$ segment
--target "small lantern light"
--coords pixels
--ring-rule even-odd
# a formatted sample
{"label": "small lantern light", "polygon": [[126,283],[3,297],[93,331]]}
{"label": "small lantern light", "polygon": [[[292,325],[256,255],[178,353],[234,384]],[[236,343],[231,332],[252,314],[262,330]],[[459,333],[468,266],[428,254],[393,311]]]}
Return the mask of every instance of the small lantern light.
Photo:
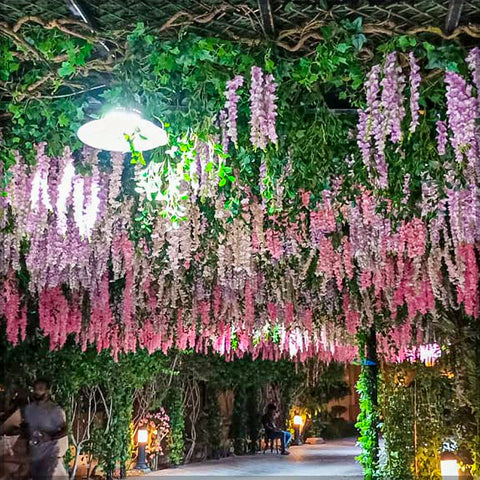
{"label": "small lantern light", "polygon": [[148,442],[148,430],[144,429],[139,429],[137,435],[137,440],[139,444],[144,444]]}
{"label": "small lantern light", "polygon": [[441,471],[442,479],[447,480],[456,480],[460,478],[459,471],[459,467],[458,463],[457,458],[454,453],[450,452],[443,452],[441,456]]}
{"label": "small lantern light", "polygon": [[301,427],[303,424],[303,419],[301,415],[296,415],[294,416],[293,425]]}

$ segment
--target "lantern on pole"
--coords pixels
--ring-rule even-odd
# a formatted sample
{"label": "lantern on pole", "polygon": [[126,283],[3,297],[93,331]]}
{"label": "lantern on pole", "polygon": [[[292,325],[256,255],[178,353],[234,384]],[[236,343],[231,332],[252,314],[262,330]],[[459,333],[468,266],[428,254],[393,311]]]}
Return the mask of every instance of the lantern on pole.
{"label": "lantern on pole", "polygon": [[301,445],[300,434],[300,430],[303,425],[303,419],[301,415],[295,414],[294,417],[293,421],[294,429],[294,440],[293,444],[296,445]]}
{"label": "lantern on pole", "polygon": [[140,470],[146,472],[150,470],[146,462],[146,446],[148,442],[148,429],[138,429],[137,433],[138,455],[136,464],[135,469]]}

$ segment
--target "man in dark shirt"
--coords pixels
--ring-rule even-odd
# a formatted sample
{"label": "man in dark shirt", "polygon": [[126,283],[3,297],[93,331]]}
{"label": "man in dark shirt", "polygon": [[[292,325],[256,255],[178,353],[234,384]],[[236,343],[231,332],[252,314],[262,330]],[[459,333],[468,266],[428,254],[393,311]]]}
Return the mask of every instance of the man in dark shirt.
{"label": "man in dark shirt", "polygon": [[45,380],[37,380],[34,385],[33,396],[33,402],[18,410],[12,414],[0,428],[0,434],[14,428],[22,427],[22,434],[28,442],[28,454],[30,462],[30,474],[32,480],[64,480],[68,479],[62,460],[68,446],[67,429],[65,414],[62,408],[50,399],[50,383]]}
{"label": "man in dark shirt", "polygon": [[276,406],[273,404],[269,404],[265,413],[262,418],[262,423],[265,430],[265,434],[267,439],[275,439],[279,438],[281,441],[281,455],[289,455],[289,453],[286,449],[288,446],[292,436],[289,432],[282,430],[276,426],[275,422],[275,418],[277,410]]}

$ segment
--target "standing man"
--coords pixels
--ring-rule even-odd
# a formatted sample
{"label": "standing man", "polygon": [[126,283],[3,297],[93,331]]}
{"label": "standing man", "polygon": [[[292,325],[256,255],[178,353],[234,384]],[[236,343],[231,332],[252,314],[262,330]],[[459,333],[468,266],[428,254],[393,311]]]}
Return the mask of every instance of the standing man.
{"label": "standing man", "polygon": [[292,435],[288,432],[282,430],[276,426],[275,422],[275,418],[277,410],[276,405],[271,403],[267,407],[266,413],[262,416],[262,423],[265,430],[265,434],[268,439],[275,439],[279,438],[281,441],[281,455],[289,455],[289,453],[286,449],[290,442]]}
{"label": "standing man", "polygon": [[20,410],[16,411],[2,426],[1,431],[22,426],[22,434],[27,439],[30,468],[30,473],[32,480],[60,480],[69,479],[63,464],[63,458],[68,447],[67,427],[65,413],[62,408],[50,399],[50,382],[41,378],[34,382],[33,401]]}

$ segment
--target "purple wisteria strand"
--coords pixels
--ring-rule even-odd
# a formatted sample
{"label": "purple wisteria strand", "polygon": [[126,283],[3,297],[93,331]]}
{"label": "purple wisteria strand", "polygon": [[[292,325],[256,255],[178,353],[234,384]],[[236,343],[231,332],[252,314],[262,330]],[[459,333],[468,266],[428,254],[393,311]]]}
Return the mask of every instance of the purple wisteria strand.
{"label": "purple wisteria strand", "polygon": [[49,159],[45,153],[45,144],[43,143],[36,146],[37,154],[36,158],[37,162],[31,188],[31,209],[35,212],[40,212],[44,213],[48,210],[52,210],[48,188],[49,163]]}
{"label": "purple wisteria strand", "polygon": [[457,162],[462,162],[465,154],[469,166],[477,175],[480,174],[477,155],[478,151],[476,136],[476,119],[477,109],[476,100],[472,94],[472,86],[467,84],[466,80],[460,75],[454,72],[448,71],[445,76],[445,82],[447,86],[447,107],[448,123],[452,133],[450,140],[455,152],[455,157]]}
{"label": "purple wisteria strand", "polygon": [[227,136],[236,146],[238,138],[237,123],[239,97],[237,91],[244,85],[244,77],[240,75],[236,75],[231,81],[227,81],[225,95],[226,97],[225,110],[227,114]]}
{"label": "purple wisteria strand", "polygon": [[469,53],[466,59],[468,65],[472,75],[473,82],[476,88],[477,94],[477,98],[480,98],[480,47],[474,47]]}
{"label": "purple wisteria strand", "polygon": [[402,137],[401,123],[405,115],[404,100],[405,77],[402,72],[402,68],[398,65],[396,51],[387,56],[383,71],[383,78],[381,82],[382,87],[381,102],[381,106],[385,117],[386,125],[386,135],[389,136],[393,143],[398,143]]}
{"label": "purple wisteria strand", "polygon": [[442,156],[446,154],[446,149],[448,141],[447,127],[446,122],[442,120],[438,120],[436,124],[436,132],[437,150],[439,155]]}
{"label": "purple wisteria strand", "polygon": [[56,202],[57,228],[62,235],[65,235],[67,230],[67,203],[71,195],[73,179],[75,174],[75,169],[73,163],[73,158],[68,147],[67,147],[62,158],[61,175],[60,183],[58,187]]}
{"label": "purple wisteria strand", "polygon": [[415,133],[416,128],[419,124],[419,91],[421,80],[420,72],[420,68],[413,53],[411,51],[409,55],[410,74],[409,78],[410,88],[410,106],[411,120],[409,130],[411,133]]}
{"label": "purple wisteria strand", "polygon": [[368,170],[370,172],[371,164],[371,149],[370,140],[368,132],[368,125],[369,115],[362,109],[358,109],[358,115],[357,134],[356,138],[357,140],[357,144],[361,152],[362,159]]}
{"label": "purple wisteria strand", "polygon": [[254,65],[251,70],[250,104],[251,115],[250,124],[250,137],[252,145],[256,148],[265,149],[267,144],[267,138],[266,134],[267,130],[263,99],[264,95],[264,77],[262,69]]}
{"label": "purple wisteria strand", "polygon": [[379,98],[380,86],[379,80],[380,72],[380,68],[377,64],[370,71],[367,77],[366,86],[366,93],[367,107],[365,110],[359,109],[358,111],[359,119],[357,129],[357,144],[361,151],[362,155],[362,160],[370,172],[372,168],[371,155],[371,139],[372,135],[376,138],[382,135],[377,135],[382,123],[380,119],[381,114],[380,109],[380,102]]}
{"label": "purple wisteria strand", "polygon": [[221,139],[223,152],[226,153],[228,152],[229,142],[227,123],[227,113],[225,110],[221,110],[218,117],[218,124],[221,131]]}
{"label": "purple wisteria strand", "polygon": [[404,205],[408,204],[410,197],[410,174],[406,174],[404,178],[403,193],[403,197],[401,201],[402,204]]}
{"label": "purple wisteria strand", "polygon": [[272,143],[276,143],[278,139],[276,128],[276,122],[277,112],[276,101],[277,97],[276,95],[277,85],[272,74],[265,75],[264,92],[264,106],[266,125],[266,135]]}

